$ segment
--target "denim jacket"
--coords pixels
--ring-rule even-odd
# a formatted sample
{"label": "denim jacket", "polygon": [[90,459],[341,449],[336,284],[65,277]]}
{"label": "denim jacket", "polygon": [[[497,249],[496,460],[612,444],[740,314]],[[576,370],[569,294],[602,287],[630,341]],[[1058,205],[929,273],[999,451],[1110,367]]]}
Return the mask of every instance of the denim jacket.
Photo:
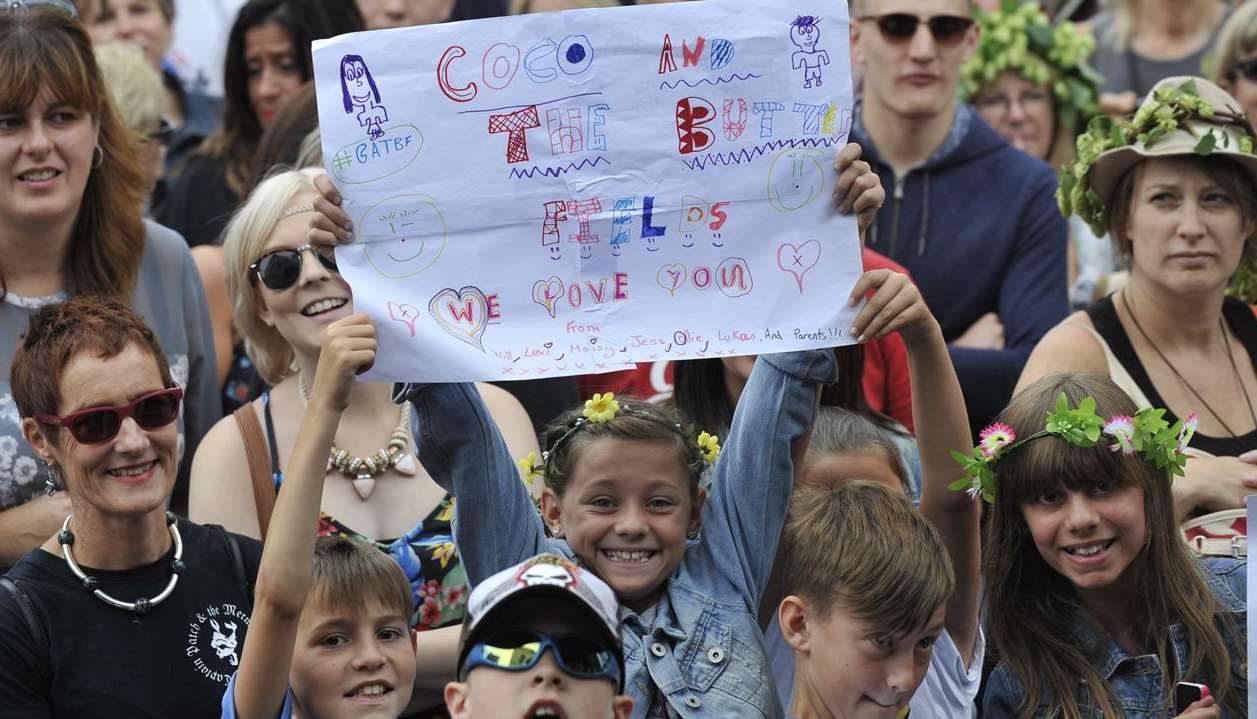
{"label": "denim jacket", "polygon": [[[1104,660],[1094,662],[1094,667],[1106,681],[1124,716],[1130,719],[1162,719],[1175,716],[1172,693],[1162,686],[1160,663],[1155,655],[1130,656],[1112,639],[1096,638],[1094,629],[1080,617],[1074,617],[1070,626],[1073,634],[1080,643],[1095,645],[1093,656]],[[1246,563],[1232,559],[1205,559],[1200,562],[1203,577],[1221,605],[1222,614],[1229,615],[1234,630],[1223,637],[1229,648],[1232,662],[1231,688],[1247,698],[1246,660],[1247,652],[1246,616]],[[1025,698],[1025,689],[1006,664],[1000,663],[992,675],[985,693],[984,716],[1001,718],[1020,716],[1019,710]],[[1181,624],[1170,627],[1177,668],[1188,664],[1187,636]],[[1081,716],[1087,719],[1102,716],[1099,709],[1092,705],[1084,686],[1080,686],[1077,695]],[[1046,700],[1033,715],[1035,719],[1060,716],[1059,710],[1048,710]],[[1175,681],[1202,682],[1200,677],[1184,677],[1180,675]],[[1224,710],[1223,719],[1244,719]]]}
{"label": "denim jacket", "polygon": [[[815,417],[819,384],[836,380],[836,365],[831,350],[761,355],[740,399],[701,514],[702,536],[688,545],[676,573],[668,580],[651,627],[632,611],[622,611],[620,628],[625,652],[626,693],[635,700],[633,717],[644,717],[656,688],[685,719],[738,717],[776,719],[783,716],[768,669],[755,609],[772,565],[793,485],[791,442],[805,433]],[[544,550],[575,556],[565,541],[546,538],[541,520],[503,442],[472,384],[401,385],[397,394],[415,404],[422,430],[418,457],[433,478],[457,498],[454,523],[456,541],[471,585]]]}

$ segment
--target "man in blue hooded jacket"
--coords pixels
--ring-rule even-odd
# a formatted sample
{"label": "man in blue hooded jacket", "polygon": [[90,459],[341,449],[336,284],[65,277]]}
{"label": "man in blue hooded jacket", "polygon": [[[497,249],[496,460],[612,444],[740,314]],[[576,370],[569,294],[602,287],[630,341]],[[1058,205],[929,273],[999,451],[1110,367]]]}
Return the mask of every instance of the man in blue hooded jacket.
{"label": "man in blue hooded jacket", "polygon": [[1028,355],[1039,339],[1067,314],[1067,224],[1055,204],[1056,175],[1048,165],[1011,147],[967,105],[956,100],[961,67],[976,47],[979,29],[972,17],[972,0],[851,0],[851,40],[854,65],[863,69],[864,91],[851,133],[880,177],[889,198],[868,234],[868,246],[906,266],[943,328],[975,428],[985,425],[1005,406]]}

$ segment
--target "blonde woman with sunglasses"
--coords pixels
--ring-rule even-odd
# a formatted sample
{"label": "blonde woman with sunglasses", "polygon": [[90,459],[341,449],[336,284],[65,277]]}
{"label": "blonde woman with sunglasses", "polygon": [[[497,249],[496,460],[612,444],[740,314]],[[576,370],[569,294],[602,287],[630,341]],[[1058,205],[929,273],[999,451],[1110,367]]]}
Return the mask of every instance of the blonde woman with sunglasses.
{"label": "blonde woman with sunglasses", "polygon": [[[312,179],[319,170],[296,170],[280,173],[260,183],[228,225],[223,246],[233,314],[251,360],[272,389],[211,429],[193,463],[190,515],[196,521],[220,523],[235,532],[264,539],[270,509],[291,455],[325,332],[330,323],[353,314],[353,291],[337,270],[331,246],[312,242],[307,238],[316,191]],[[328,464],[318,535],[344,536],[370,543],[394,557],[411,583],[417,608],[410,624],[420,631],[416,691],[410,707],[415,710],[439,705],[444,684],[454,678],[458,637],[469,588],[451,533],[453,497],[436,485],[416,459],[415,437],[420,434],[417,416],[408,404],[394,404],[390,383],[356,382],[336,433]],[[515,457],[539,449],[527,413],[504,389],[482,384],[479,389]],[[246,433],[261,451],[251,458]],[[250,418],[258,425],[251,433],[243,428]],[[251,461],[265,464],[261,479]]]}

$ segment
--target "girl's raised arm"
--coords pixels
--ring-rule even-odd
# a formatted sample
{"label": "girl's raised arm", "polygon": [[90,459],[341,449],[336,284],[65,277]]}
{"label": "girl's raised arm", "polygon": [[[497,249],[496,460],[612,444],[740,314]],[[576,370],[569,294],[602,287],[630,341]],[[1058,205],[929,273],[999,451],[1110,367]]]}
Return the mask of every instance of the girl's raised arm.
{"label": "girl's raised arm", "polygon": [[497,572],[547,550],[547,540],[539,514],[496,425],[490,416],[475,386],[469,383],[403,384],[395,392],[395,399],[408,399],[415,407],[422,433],[417,443],[420,462],[437,483],[455,496],[454,535],[469,582],[473,586]]}
{"label": "girl's raised arm", "polygon": [[[907,348],[913,399],[913,415],[922,466],[922,491],[921,512],[939,531],[952,560],[957,587],[947,605],[945,627],[968,666],[975,648],[980,597],[980,504],[964,493],[949,490],[947,485],[964,474],[949,453],[954,449],[966,453],[972,445],[963,395],[940,328],[915,286],[905,277],[883,270],[867,272],[852,292],[853,301],[873,287],[879,287],[857,319],[857,325],[867,314],[871,319],[866,334],[876,332],[880,336],[898,328]],[[891,322],[874,324],[876,315],[895,309],[892,304],[902,307]]]}

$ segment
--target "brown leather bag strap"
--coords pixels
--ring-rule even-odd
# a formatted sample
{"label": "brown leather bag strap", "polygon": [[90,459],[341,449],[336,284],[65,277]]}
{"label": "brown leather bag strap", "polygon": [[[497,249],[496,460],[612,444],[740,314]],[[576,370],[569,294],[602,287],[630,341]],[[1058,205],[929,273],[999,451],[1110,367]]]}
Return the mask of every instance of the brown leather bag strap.
{"label": "brown leather bag strap", "polygon": [[276,498],[271,471],[271,461],[262,429],[251,404],[245,404],[233,412],[240,433],[244,444],[249,467],[261,540],[265,541]]}

